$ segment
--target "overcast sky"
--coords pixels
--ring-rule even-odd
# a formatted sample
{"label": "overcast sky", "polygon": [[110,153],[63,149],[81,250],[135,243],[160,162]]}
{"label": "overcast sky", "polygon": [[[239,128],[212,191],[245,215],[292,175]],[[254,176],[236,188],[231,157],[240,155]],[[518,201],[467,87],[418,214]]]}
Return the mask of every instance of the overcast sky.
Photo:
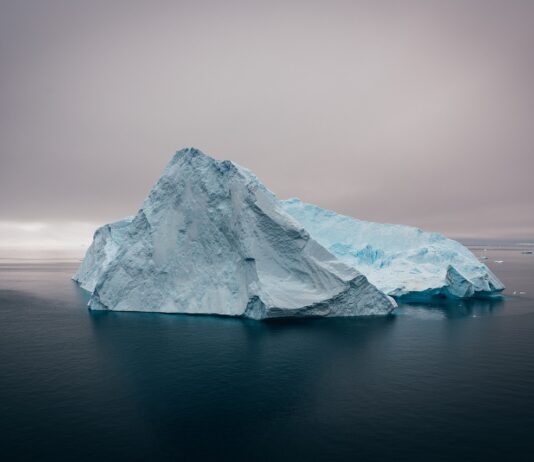
{"label": "overcast sky", "polygon": [[218,159],[230,159],[253,170],[262,181],[281,198],[295,197],[363,219],[411,224],[457,237],[476,237],[533,239],[534,229],[534,1],[331,1],[94,1],[0,0],[0,233],[1,245],[60,245],[88,241],[94,226],[135,213],[172,154],[182,147],[193,146]]}

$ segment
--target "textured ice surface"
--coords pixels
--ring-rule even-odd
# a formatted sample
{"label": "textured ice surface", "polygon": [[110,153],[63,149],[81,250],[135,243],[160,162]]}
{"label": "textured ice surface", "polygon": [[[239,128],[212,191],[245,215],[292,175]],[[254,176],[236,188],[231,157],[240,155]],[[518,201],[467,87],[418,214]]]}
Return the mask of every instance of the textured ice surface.
{"label": "textured ice surface", "polygon": [[95,232],[91,246],[89,248],[83,261],[73,279],[78,281],[81,287],[88,291],[93,292],[97,283],[109,265],[114,259],[121,243],[126,237],[127,230],[134,217],[128,217],[128,218],[102,226]]}
{"label": "textured ice surface", "polygon": [[504,287],[494,274],[463,245],[440,234],[428,232],[409,226],[373,223],[359,220],[303,202],[298,199],[290,199],[282,202],[284,209],[299,222],[310,234],[316,240],[341,260],[366,275],[369,281],[387,294],[396,297],[424,299],[435,296],[456,297],[463,298],[492,296],[499,293]]}
{"label": "textured ice surface", "polygon": [[91,309],[245,316],[256,319],[293,316],[351,316],[388,314],[395,306],[395,302],[367,281],[361,273],[337,259],[314,240],[282,207],[279,200],[259,182],[251,172],[229,161],[217,161],[194,149],[186,149],[176,153],[136,216],[104,226],[96,231],[94,240],[74,278],[84,288],[92,293],[89,305]]}

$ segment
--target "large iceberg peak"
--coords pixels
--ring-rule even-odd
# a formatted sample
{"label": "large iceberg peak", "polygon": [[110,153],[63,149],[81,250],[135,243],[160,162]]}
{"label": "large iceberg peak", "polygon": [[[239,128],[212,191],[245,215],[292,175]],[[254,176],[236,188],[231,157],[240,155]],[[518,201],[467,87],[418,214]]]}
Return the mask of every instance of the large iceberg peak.
{"label": "large iceberg peak", "polygon": [[108,225],[100,229],[74,279],[92,293],[90,304],[91,309],[213,314],[244,316],[259,319],[290,316],[351,316],[389,313],[396,305],[390,298],[375,288],[361,273],[341,262],[314,240],[302,226],[284,210],[279,201],[251,172],[230,161],[218,161],[192,147],[176,152],[135,217]]}

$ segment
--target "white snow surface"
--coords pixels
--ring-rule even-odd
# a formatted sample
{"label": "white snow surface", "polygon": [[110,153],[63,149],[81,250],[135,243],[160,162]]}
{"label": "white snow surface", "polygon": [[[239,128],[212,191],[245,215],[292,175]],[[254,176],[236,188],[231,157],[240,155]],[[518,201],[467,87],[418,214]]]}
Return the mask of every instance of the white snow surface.
{"label": "white snow surface", "polygon": [[85,289],[92,293],[89,303],[90,309],[241,316],[257,319],[296,316],[339,316],[384,315],[390,313],[396,305],[393,299],[377,289],[359,271],[343,263],[315,241],[301,225],[289,215],[274,194],[267,190],[251,172],[229,161],[217,161],[190,147],[177,152],[150,193],[137,215],[99,228],[81,266],[73,278]]}
{"label": "white snow surface", "polygon": [[368,280],[385,293],[396,298],[415,299],[426,299],[436,297],[458,298],[481,297],[491,297],[500,293],[505,287],[490,270],[487,266],[482,263],[463,245],[438,233],[426,232],[418,228],[403,225],[383,224],[363,221],[312,205],[293,198],[282,202],[283,208],[305,228],[313,238],[338,258],[367,276]]}

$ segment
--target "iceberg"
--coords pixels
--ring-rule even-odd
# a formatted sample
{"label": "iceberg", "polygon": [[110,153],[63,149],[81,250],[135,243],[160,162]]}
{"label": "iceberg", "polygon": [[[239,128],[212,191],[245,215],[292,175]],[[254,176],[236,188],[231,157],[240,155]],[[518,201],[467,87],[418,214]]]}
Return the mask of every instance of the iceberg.
{"label": "iceberg", "polygon": [[84,289],[91,293],[89,308],[95,310],[142,311],[169,313],[210,314],[246,317],[256,319],[311,316],[345,316],[386,315],[396,307],[395,301],[371,284],[366,277],[352,266],[344,263],[323,247],[286,211],[281,202],[248,170],[230,161],[217,161],[195,149],[189,148],[177,152],[135,216],[106,225],[98,229],[82,263],[73,278]]}
{"label": "iceberg", "polygon": [[413,299],[422,300],[436,297],[447,298],[494,297],[505,288],[501,281],[463,245],[438,233],[426,232],[418,228],[403,225],[383,224],[363,221],[312,205],[295,198],[281,202],[284,210],[299,222],[315,240],[343,262],[364,274],[370,282],[385,293],[398,299]]}

